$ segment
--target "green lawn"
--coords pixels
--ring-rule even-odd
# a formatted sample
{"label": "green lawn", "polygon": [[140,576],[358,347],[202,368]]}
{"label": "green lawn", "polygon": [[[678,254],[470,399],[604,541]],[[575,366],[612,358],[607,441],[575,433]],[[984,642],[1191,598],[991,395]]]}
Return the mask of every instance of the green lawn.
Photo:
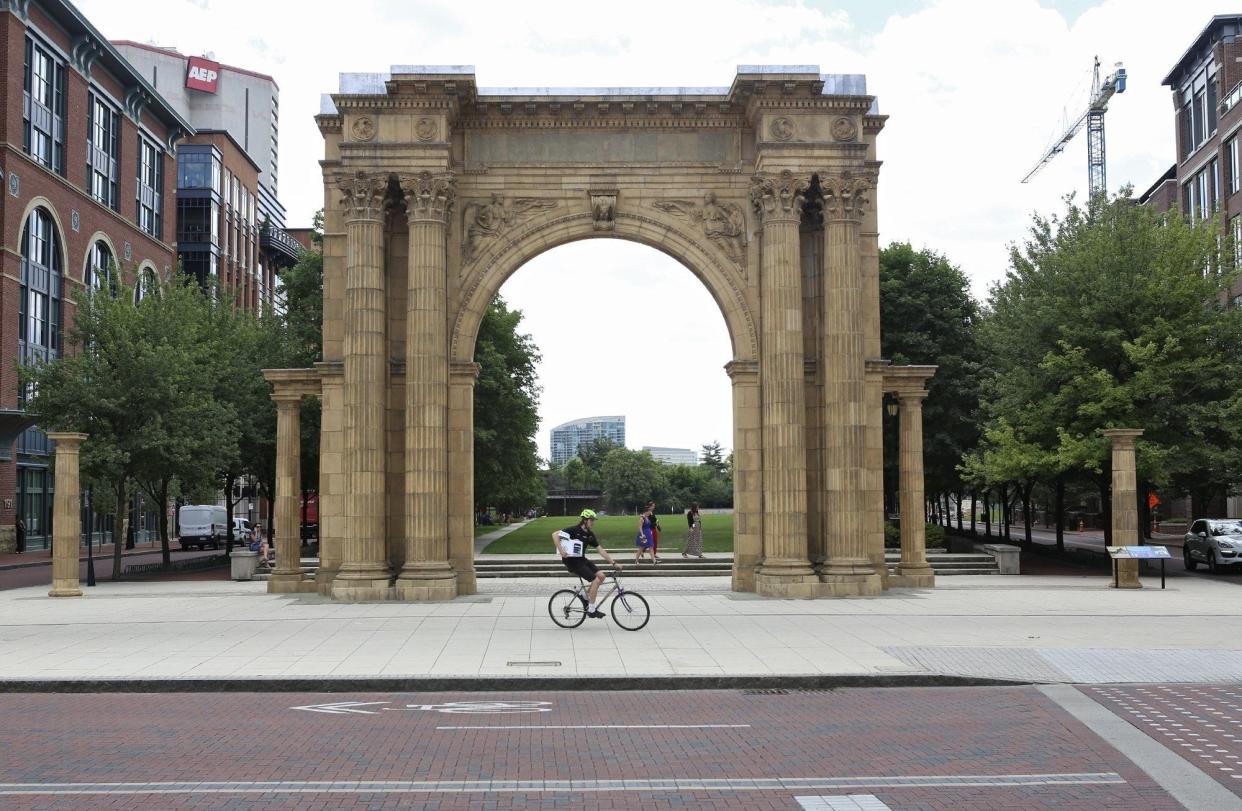
{"label": "green lawn", "polygon": [[[484,550],[484,554],[555,554],[550,537],[552,532],[572,525],[577,522],[571,517],[546,517],[535,520],[488,545]],[[632,516],[605,516],[596,520],[595,531],[603,546],[616,553],[633,553],[639,518]],[[733,548],[733,514],[705,514],[701,515],[705,552],[731,552]],[[658,516],[661,529],[660,551],[661,557],[674,555],[683,549],[688,530],[684,514]]]}

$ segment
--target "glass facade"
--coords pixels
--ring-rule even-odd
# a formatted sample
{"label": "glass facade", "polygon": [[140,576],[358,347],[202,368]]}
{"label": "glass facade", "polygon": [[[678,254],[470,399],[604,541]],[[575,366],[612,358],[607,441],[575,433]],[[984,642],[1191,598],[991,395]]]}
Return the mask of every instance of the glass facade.
{"label": "glass facade", "polygon": [[88,103],[88,123],[87,166],[88,188],[92,196],[98,201],[116,211],[119,207],[119,194],[120,120],[118,112],[96,95],[91,92]]}
{"label": "glass facade", "polygon": [[579,445],[601,437],[609,439],[620,446],[625,446],[625,416],[607,416],[578,419],[558,426],[551,430],[550,452],[552,467],[559,467],[576,455]]}
{"label": "glass facade", "polygon": [[25,40],[23,111],[23,149],[35,160],[59,174],[64,175],[65,66],[48,47],[28,36]]}

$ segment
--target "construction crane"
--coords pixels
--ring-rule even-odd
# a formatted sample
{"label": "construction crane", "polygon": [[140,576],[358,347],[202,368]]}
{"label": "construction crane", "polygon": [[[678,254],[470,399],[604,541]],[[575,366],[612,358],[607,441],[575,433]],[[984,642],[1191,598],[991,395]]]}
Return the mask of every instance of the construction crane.
{"label": "construction crane", "polygon": [[1115,64],[1116,70],[1101,82],[1100,75],[1100,62],[1097,56],[1094,61],[1092,87],[1088,107],[1047,151],[1021,182],[1025,184],[1056,156],[1062,152],[1068,144],[1085,126],[1088,133],[1088,164],[1089,194],[1093,198],[1098,194],[1106,191],[1106,162],[1104,118],[1108,103],[1114,94],[1124,93],[1126,85],[1126,71],[1120,62]]}

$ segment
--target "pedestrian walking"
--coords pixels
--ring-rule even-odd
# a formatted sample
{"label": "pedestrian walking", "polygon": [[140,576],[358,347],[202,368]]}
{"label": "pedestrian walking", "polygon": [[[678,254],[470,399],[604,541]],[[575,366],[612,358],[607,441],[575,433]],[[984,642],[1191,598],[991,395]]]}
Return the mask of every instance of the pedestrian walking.
{"label": "pedestrian walking", "polygon": [[652,541],[652,555],[653,561],[657,563],[661,561],[658,555],[658,549],[660,534],[660,528],[657,515],[655,502],[649,502],[647,506],[650,510],[650,518]]}
{"label": "pedestrian walking", "polygon": [[702,548],[703,544],[701,523],[698,504],[694,503],[686,515],[689,529],[689,533],[682,557],[686,558],[692,555],[699,558],[703,558]]}
{"label": "pedestrian walking", "polygon": [[26,527],[23,519],[19,517],[16,522],[15,526],[16,540],[16,551],[23,554],[26,550]]}
{"label": "pedestrian walking", "polygon": [[658,563],[654,555],[651,522],[653,506],[650,502],[641,514],[636,539],[636,550],[635,561],[636,565],[640,563],[644,553],[650,550],[653,564],[654,565]]}

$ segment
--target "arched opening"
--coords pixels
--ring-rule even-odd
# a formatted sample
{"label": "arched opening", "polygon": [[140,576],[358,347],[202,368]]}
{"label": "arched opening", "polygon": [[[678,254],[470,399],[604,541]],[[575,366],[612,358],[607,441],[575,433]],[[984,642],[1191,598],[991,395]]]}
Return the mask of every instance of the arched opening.
{"label": "arched opening", "polygon": [[[536,501],[526,486],[532,470],[505,469],[505,461],[523,458],[517,439],[495,435],[505,427],[492,415],[501,392],[489,363],[503,365],[491,334],[506,318],[495,310],[483,319],[474,357],[482,368],[475,386],[475,520],[478,576],[505,574],[523,558],[494,558],[495,554],[536,555],[555,572],[557,560],[549,557],[548,535],[587,507],[605,514],[596,522],[600,541],[624,562],[635,550],[637,514],[648,499],[657,501],[659,558],[665,563],[688,561],[715,561],[715,572],[727,575],[733,544],[733,476],[725,463],[733,447],[731,384],[723,368],[734,356],[723,309],[703,281],[677,259],[631,239],[584,239],[548,249],[518,266],[497,290],[507,310],[523,314],[517,333],[530,335],[538,350],[539,424],[535,439],[541,465],[536,490],[546,486],[547,496]],[[702,467],[699,450],[714,443],[720,446],[720,465]],[[692,539],[685,513],[697,501],[705,513]],[[606,463],[602,452],[608,443],[625,449]],[[531,509],[549,517],[515,526]],[[694,542],[706,532],[708,558]]]}

